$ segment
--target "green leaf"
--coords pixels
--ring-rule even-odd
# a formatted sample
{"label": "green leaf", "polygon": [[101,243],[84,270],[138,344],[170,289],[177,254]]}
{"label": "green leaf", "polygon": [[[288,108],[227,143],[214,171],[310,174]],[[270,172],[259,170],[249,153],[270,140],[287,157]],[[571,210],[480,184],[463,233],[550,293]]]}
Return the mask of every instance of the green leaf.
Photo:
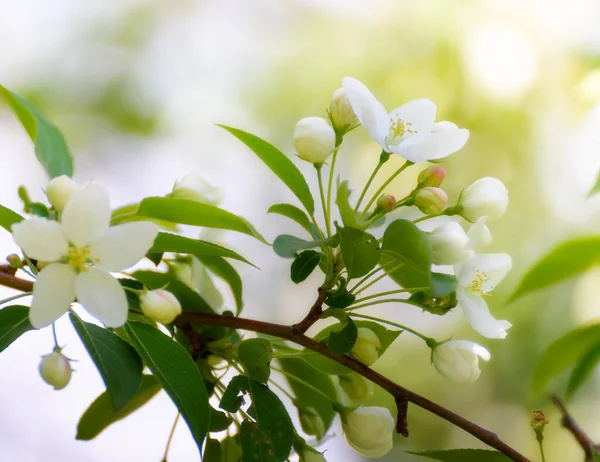
{"label": "green leaf", "polygon": [[123,340],[116,334],[93,324],[85,322],[71,312],[69,316],[74,327],[102,377],[112,401],[115,412],[119,410],[134,396],[140,385],[143,366],[140,357],[132,346]]}
{"label": "green leaf", "polygon": [[384,234],[381,251],[380,265],[392,279],[405,289],[419,288],[431,288],[431,251],[430,244],[425,234],[421,231],[410,221],[399,219],[389,225]]}
{"label": "green leaf", "polygon": [[206,441],[202,458],[202,462],[222,462],[222,451],[221,444],[219,440],[208,438]]}
{"label": "green leaf", "polygon": [[135,394],[120,411],[115,411],[112,404],[111,399],[107,391],[103,392],[88,408],[84,413],[79,422],[77,429],[76,439],[88,441],[94,438],[110,425],[126,417],[144,405],[160,391],[161,387],[152,375],[143,375],[140,385]]}
{"label": "green leaf", "polygon": [[430,295],[433,297],[442,297],[450,295],[456,291],[456,287],[457,283],[455,276],[448,274],[438,273],[432,272],[431,275],[432,276],[431,283],[431,291]]}
{"label": "green leaf", "polygon": [[153,245],[149,251],[151,253],[159,253],[170,252],[191,254],[199,258],[204,257],[221,257],[230,258],[244,262],[249,263],[245,258],[233,251],[215,244],[208,242],[189,238],[175,234],[165,233],[159,233]]}
{"label": "green leaf", "polygon": [[297,223],[302,227],[312,236],[311,222],[306,213],[297,207],[290,204],[282,203],[273,205],[269,208],[267,213],[275,213],[289,218]]}
{"label": "green leaf", "polygon": [[239,462],[242,457],[242,450],[234,437],[228,437],[221,441],[222,453],[222,462]]}
{"label": "green leaf", "polygon": [[348,318],[345,323],[340,324],[336,324],[334,329],[329,335],[327,342],[329,349],[336,354],[344,354],[349,353],[356,341],[358,335],[358,331],[356,325],[352,320]]}
{"label": "green leaf", "polygon": [[175,404],[187,424],[200,452],[203,441],[209,429],[210,417],[210,408],[204,380],[194,362],[183,347],[158,330],[145,324],[134,322],[128,322],[124,327],[130,337],[134,346],[150,370]]}
{"label": "green leaf", "polygon": [[342,182],[338,184],[337,188],[336,201],[342,221],[346,227],[351,227],[358,228],[361,226],[358,225],[356,215],[354,211],[349,202],[349,197],[351,192],[349,189],[347,180]]}
{"label": "green leaf", "polygon": [[291,265],[291,280],[297,284],[306,280],[319,264],[322,254],[319,252],[311,250],[307,250],[300,253]]}
{"label": "green leaf", "polygon": [[307,241],[291,235],[283,234],[278,236],[277,236],[273,243],[273,249],[278,256],[285,258],[295,258],[297,253],[302,250],[308,249],[321,246],[336,247],[339,242],[339,236],[337,233],[329,238],[312,241]]}
{"label": "green leaf", "polygon": [[242,295],[243,291],[242,280],[235,268],[225,260],[219,257],[206,257],[197,257],[209,270],[228,284],[234,296],[236,307],[236,316],[241,313],[243,306],[243,299]]}
{"label": "green leaf", "polygon": [[22,335],[26,332],[33,329],[28,317],[29,311],[29,307],[17,305],[11,305],[0,310],[0,352],[4,351],[9,346]]}
{"label": "green leaf", "polygon": [[226,430],[231,424],[234,421],[224,413],[215,409],[211,405],[210,412],[210,425],[209,432],[218,432]]}
{"label": "green leaf", "polygon": [[124,223],[140,221],[151,221],[155,223],[161,228],[175,232],[179,231],[177,225],[171,222],[137,215],[137,211],[139,207],[139,203],[133,203],[114,209],[112,213],[110,225],[113,226]]}
{"label": "green leaf", "polygon": [[314,212],[314,201],[307,183],[304,177],[298,169],[291,161],[288,157],[271,144],[260,138],[244,131],[223,125],[218,125],[228,131],[236,137],[254,152],[271,170],[277,176],[281,179],[296,196],[304,206],[311,216]]}
{"label": "green leaf", "polygon": [[308,352],[308,350],[304,356],[303,354],[303,359],[313,367],[320,371],[324,372],[330,375],[344,375],[352,373],[353,371],[345,366],[316,352]]}
{"label": "green leaf", "polygon": [[600,172],[599,172],[595,183],[591,190],[589,191],[588,196],[589,197],[590,197],[600,192]]}
{"label": "green leaf", "polygon": [[[300,414],[305,413],[316,414],[323,423],[323,427],[312,425],[307,425],[307,421],[301,418],[300,422],[305,433],[315,436],[319,439],[323,438],[330,427],[337,413],[332,404],[338,401],[336,390],[331,376],[315,368],[303,359],[299,358],[277,358],[282,368],[286,373],[298,378],[298,380],[286,375],[285,377],[296,399],[294,403]],[[318,393],[315,388],[323,393]],[[306,384],[312,385],[312,387],[307,386]]]}
{"label": "green leaf", "polygon": [[[376,322],[365,320],[358,320],[354,319],[354,322],[357,328],[367,328],[373,331],[378,337],[381,343],[381,347],[379,351],[381,357],[389,347],[403,331],[401,330],[391,330]],[[328,337],[332,331],[336,328],[336,324],[324,328],[315,337],[316,340],[322,340]],[[352,312],[347,314],[351,316]]]}
{"label": "green leaf", "polygon": [[512,301],[524,295],[534,291],[557,283],[582,273],[586,271],[600,262],[600,237],[594,236],[585,238],[578,238],[561,243],[530,268],[523,278],[510,299]]}
{"label": "green leaf", "polygon": [[48,207],[44,204],[36,202],[32,202],[28,204],[27,205],[27,209],[26,211],[34,215],[45,218],[49,218],[50,217],[50,213]]}
{"label": "green leaf", "polygon": [[139,206],[137,214],[143,217],[149,217],[156,218],[176,223],[212,228],[225,229],[247,234],[257,239],[266,244],[268,243],[247,220],[232,213],[209,204],[202,203],[192,200],[169,197],[150,197],[142,200]]}
{"label": "green leaf", "polygon": [[12,210],[0,205],[0,226],[2,227],[10,233],[13,231],[11,229],[13,224],[17,223],[23,220],[22,216]]}
{"label": "green leaf", "polygon": [[380,258],[380,249],[376,238],[370,234],[354,228],[345,227],[337,230],[340,236],[340,246],[344,262],[348,271],[348,278],[350,279],[364,276],[370,272],[377,264]]}
{"label": "green leaf", "polygon": [[356,299],[356,296],[348,291],[345,287],[344,290],[334,295],[330,296],[326,299],[324,303],[329,306],[333,308],[344,308],[348,307],[353,304]]}
{"label": "green leaf", "polygon": [[47,119],[40,111],[24,98],[17,94],[0,85],[0,92],[25,129],[34,144],[37,158],[47,173],[50,178],[65,175],[71,177],[73,174],[73,160],[63,135],[54,124]]}
{"label": "green leaf", "polygon": [[581,360],[590,350],[600,342],[600,323],[595,325],[583,326],[571,331],[551,344],[542,354],[537,364],[533,379],[533,390],[535,394],[540,394],[545,391],[545,388],[551,380],[570,366]]}
{"label": "green leaf", "polygon": [[270,375],[270,364],[272,357],[272,346],[270,341],[262,338],[253,338],[241,342],[238,347],[238,356],[246,371],[249,377],[262,383],[267,383]]}
{"label": "green leaf", "polygon": [[592,373],[600,361],[600,342],[596,344],[586,353],[580,358],[572,372],[569,381],[567,389],[567,396],[568,398],[572,397],[575,393]]}
{"label": "green leaf", "polygon": [[192,311],[207,313],[214,313],[214,311],[206,301],[194,290],[171,274],[165,273],[161,273],[152,271],[140,270],[132,274],[132,276],[152,290],[166,287],[167,290],[174,294],[180,303],[183,311]]}
{"label": "green leaf", "polygon": [[509,462],[512,460],[501,453],[496,451],[477,449],[455,449],[453,450],[428,450],[415,452],[409,451],[406,453],[444,462]]}

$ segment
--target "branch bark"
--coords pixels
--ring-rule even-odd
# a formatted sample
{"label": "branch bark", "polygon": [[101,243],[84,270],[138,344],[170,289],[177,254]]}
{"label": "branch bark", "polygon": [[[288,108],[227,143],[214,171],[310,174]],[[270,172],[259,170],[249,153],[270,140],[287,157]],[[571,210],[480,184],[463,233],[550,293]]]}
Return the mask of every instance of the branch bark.
{"label": "branch bark", "polygon": [[324,302],[327,297],[324,287],[319,287],[318,292],[318,296],[315,302],[303,320],[298,323],[291,326],[292,331],[297,334],[304,334],[314,324],[321,318],[322,312],[322,306]]}
{"label": "branch bark", "polygon": [[594,442],[583,430],[571,416],[558,396],[554,394],[551,397],[553,402],[559,409],[563,416],[561,420],[561,425],[570,432],[576,440],[579,445],[583,450],[585,455],[585,462],[594,462],[595,458],[596,446]]}

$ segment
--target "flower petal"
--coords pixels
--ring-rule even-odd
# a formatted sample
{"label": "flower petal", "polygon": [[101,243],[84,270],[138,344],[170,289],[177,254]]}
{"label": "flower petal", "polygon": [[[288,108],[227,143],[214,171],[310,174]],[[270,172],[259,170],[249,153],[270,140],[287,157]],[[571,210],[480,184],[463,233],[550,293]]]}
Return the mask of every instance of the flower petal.
{"label": "flower petal", "polygon": [[158,228],[154,223],[141,221],[123,224],[109,228],[105,235],[90,245],[92,258],[97,259],[97,265],[108,271],[119,271],[133,266],[140,261],[151,247],[158,233]]}
{"label": "flower petal", "polygon": [[97,318],[108,327],[116,328],[121,326],[126,322],[128,311],[128,306],[126,296],[124,290],[116,279],[112,277],[109,273],[99,268],[93,267],[77,276],[75,283],[75,290],[78,300],[88,312]]}
{"label": "flower petal", "polygon": [[372,139],[377,142],[380,146],[385,147],[385,137],[387,136],[390,121],[387,112],[384,107],[375,97],[363,83],[351,77],[346,77],[342,79],[342,84],[354,112],[361,123],[365,128]]}
{"label": "flower petal", "polygon": [[67,254],[68,248],[68,242],[63,233],[61,226],[58,222],[49,220],[45,218],[35,217],[16,223],[12,227],[13,238],[19,247],[21,247],[30,258],[46,262],[52,262],[58,260]]}
{"label": "flower petal", "polygon": [[72,243],[79,247],[87,245],[97,240],[107,232],[109,225],[111,213],[108,194],[105,188],[97,183],[91,182],[72,195],[65,207],[62,216],[61,223],[65,234]]}
{"label": "flower petal", "polygon": [[468,243],[467,247],[469,250],[473,250],[477,252],[488,246],[492,241],[492,237],[488,227],[486,226],[487,216],[483,216],[471,225],[467,234],[468,238]]}
{"label": "flower petal", "polygon": [[512,258],[507,254],[475,254],[467,260],[461,268],[457,275],[459,282],[465,287],[471,285],[474,281],[478,281],[478,288],[485,293],[489,293],[500,283],[512,266]]}
{"label": "flower petal", "polygon": [[414,162],[420,162],[441,159],[461,149],[465,144],[469,137],[469,131],[465,129],[459,129],[430,134],[418,139],[416,135],[409,138],[405,141],[401,143],[394,149],[394,153]]}
{"label": "flower petal", "polygon": [[488,338],[497,338],[501,339],[506,337],[507,333],[506,331],[511,327],[511,323],[505,320],[496,320],[491,314],[484,299],[479,294],[459,288],[457,295],[458,300],[467,320],[473,329],[481,335]]}
{"label": "flower petal", "polygon": [[76,273],[69,265],[58,263],[53,263],[41,270],[34,284],[34,298],[29,313],[29,319],[34,328],[40,328],[48,325],[52,323],[68,310],[75,297],[75,285]]}
{"label": "flower petal", "polygon": [[490,352],[484,347],[478,344],[468,340],[451,340],[453,348],[467,351],[472,353],[479,357],[485,361],[489,361],[491,357]]}
{"label": "flower petal", "polygon": [[415,131],[419,134],[429,134],[434,126],[437,108],[434,102],[428,99],[423,98],[410,101],[390,112],[388,116],[392,119],[401,119],[405,122],[411,123],[410,129]]}

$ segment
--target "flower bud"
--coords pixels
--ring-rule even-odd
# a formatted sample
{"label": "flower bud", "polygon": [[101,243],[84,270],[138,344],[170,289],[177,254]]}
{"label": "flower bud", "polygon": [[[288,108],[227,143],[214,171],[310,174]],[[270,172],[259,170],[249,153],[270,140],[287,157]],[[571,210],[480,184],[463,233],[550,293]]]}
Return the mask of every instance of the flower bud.
{"label": "flower bud", "polygon": [[192,173],[185,176],[180,180],[176,182],[170,195],[172,197],[192,200],[211,205],[218,205],[222,199],[220,190],[211,184],[201,175]]}
{"label": "flower bud", "polygon": [[373,383],[360,375],[355,373],[339,376],[338,377],[340,387],[352,403],[362,403],[371,397],[374,389]]}
{"label": "flower bud", "polygon": [[293,142],[300,158],[314,164],[322,164],[331,154],[335,148],[336,136],[334,130],[323,117],[307,117],[299,121],[296,125],[293,137]]}
{"label": "flower bud", "polygon": [[393,434],[395,426],[395,421],[388,409],[380,407],[362,407],[350,412],[346,413],[342,415],[342,428],[347,442],[352,448],[367,457],[376,458],[386,455],[393,448]]}
{"label": "flower bud", "polygon": [[305,433],[315,436],[318,439],[322,439],[325,435],[326,430],[325,425],[322,419],[315,409],[309,408],[299,408],[299,417],[302,428]]}
{"label": "flower bud", "polygon": [[446,173],[445,169],[441,167],[432,165],[426,169],[420,172],[418,179],[418,185],[421,187],[428,187],[426,186],[438,187],[442,184],[445,177]]}
{"label": "flower bud", "polygon": [[479,368],[479,358],[488,361],[491,357],[489,351],[480,345],[470,341],[464,340],[452,340],[439,344],[433,348],[432,357],[433,365],[440,374],[453,381],[460,383],[470,383],[476,381],[479,377],[481,372]]}
{"label": "flower bud", "polygon": [[20,258],[19,255],[15,254],[9,254],[6,259],[9,264],[14,268],[21,268],[23,267],[23,263]]}
{"label": "flower bud", "polygon": [[474,222],[481,217],[486,216],[491,220],[501,217],[505,212],[508,205],[508,191],[501,181],[497,179],[489,177],[485,177],[478,180],[471,184],[463,193],[460,202],[461,210],[460,214],[469,221]]}
{"label": "flower bud", "polygon": [[393,210],[396,203],[396,198],[392,195],[381,195],[377,201],[377,211],[383,213],[387,213]]}
{"label": "flower bud", "polygon": [[62,354],[58,347],[54,352],[43,357],[39,367],[39,371],[44,381],[55,388],[55,390],[60,390],[66,387],[70,380],[72,371],[70,364],[69,359]]}
{"label": "flower bud", "polygon": [[319,452],[311,448],[307,448],[299,455],[299,462],[327,462],[323,455]]}
{"label": "flower bud", "polygon": [[160,289],[145,292],[140,297],[140,306],[144,315],[153,320],[165,324],[169,324],[181,313],[182,309],[180,304],[176,297],[170,292]]}
{"label": "flower bud", "polygon": [[419,189],[415,195],[414,200],[415,205],[419,208],[419,210],[427,215],[435,215],[443,212],[446,207],[448,201],[448,197],[445,191],[436,187],[424,187],[426,188]]}
{"label": "flower bud", "polygon": [[440,265],[453,265],[466,259],[467,255],[467,247],[469,243],[469,238],[461,226],[455,222],[450,222],[442,225],[432,231],[429,235],[429,241],[431,245],[432,253],[432,263]]}
{"label": "flower bud", "polygon": [[343,88],[339,88],[333,93],[329,108],[329,113],[333,126],[337,132],[344,133],[359,123],[358,119],[355,114],[348,98]]}
{"label": "flower bud", "polygon": [[79,185],[66,175],[53,178],[49,183],[45,192],[51,205],[59,212],[63,210],[70,197],[79,189]]}
{"label": "flower bud", "polygon": [[367,328],[358,328],[358,335],[355,343],[349,354],[353,357],[353,358],[369,367],[376,362],[379,357],[379,351],[381,347],[381,342],[378,336],[371,330]]}

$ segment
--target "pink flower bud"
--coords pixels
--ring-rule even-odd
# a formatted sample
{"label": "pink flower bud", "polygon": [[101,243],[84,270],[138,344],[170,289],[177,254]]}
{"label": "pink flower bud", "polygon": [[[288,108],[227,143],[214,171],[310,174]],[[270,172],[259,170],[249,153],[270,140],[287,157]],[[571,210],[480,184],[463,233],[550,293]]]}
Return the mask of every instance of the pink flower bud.
{"label": "pink flower bud", "polygon": [[424,187],[432,186],[433,187],[438,187],[442,184],[445,177],[446,173],[445,169],[441,167],[432,165],[427,168],[420,173],[418,177],[418,182],[419,186]]}
{"label": "pink flower bud", "polygon": [[437,187],[426,187],[419,190],[416,194],[414,200],[415,204],[419,209],[422,212],[428,215],[435,215],[441,213],[446,207],[448,201],[448,197],[445,191]]}
{"label": "pink flower bud", "polygon": [[383,195],[378,199],[377,203],[377,207],[378,211],[382,213],[386,213],[392,211],[396,203],[396,199],[394,196],[390,195]]}

